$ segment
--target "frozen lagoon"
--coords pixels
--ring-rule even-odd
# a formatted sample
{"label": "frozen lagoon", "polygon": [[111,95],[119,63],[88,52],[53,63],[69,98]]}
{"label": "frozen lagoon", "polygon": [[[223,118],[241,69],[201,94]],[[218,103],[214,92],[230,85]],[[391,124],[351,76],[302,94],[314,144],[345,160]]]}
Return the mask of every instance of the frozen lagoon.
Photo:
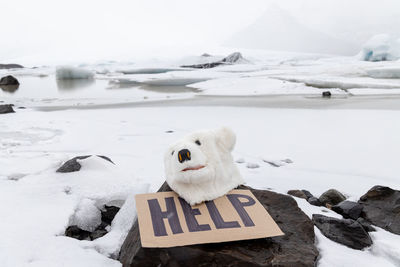
{"label": "frozen lagoon", "polygon": [[[0,115],[0,201],[8,204],[1,207],[2,213],[8,215],[0,221],[0,260],[6,266],[52,266],[62,264],[69,266],[120,266],[119,262],[109,258],[117,252],[124,232],[116,231],[94,241],[80,241],[62,236],[79,204],[87,198],[101,204],[110,201],[122,201],[145,188],[148,183],[151,191],[156,191],[163,181],[163,155],[166,147],[181,136],[198,129],[229,125],[237,134],[237,145],[233,157],[245,161],[238,166],[248,185],[258,188],[267,188],[284,194],[290,189],[307,189],[317,196],[328,189],[335,188],[347,195],[350,200],[356,200],[372,186],[379,184],[400,189],[398,154],[400,147],[400,99],[396,93],[397,89],[364,89],[361,97],[336,88],[330,100],[320,97],[324,89],[272,80],[267,76],[294,71],[291,66],[275,65],[275,69],[263,70],[258,66],[245,66],[249,71],[223,72],[216,71],[175,73],[169,74],[182,79],[202,76],[220,80],[202,83],[196,90],[180,86],[171,91],[171,87],[154,86],[149,90],[140,89],[135,83],[139,77],[126,75],[108,77],[99,75],[94,81],[71,81],[61,85],[50,72],[47,77],[16,74],[22,85],[15,93],[1,91],[1,100],[27,109],[17,109],[15,114]],[[398,266],[400,262],[400,238],[381,229],[372,235],[374,246],[362,251],[356,251],[330,241],[316,229],[317,245],[322,254],[318,266],[353,266],[355,261],[364,266]],[[117,165],[106,165],[95,161],[87,163],[80,172],[65,175],[54,172],[62,162],[73,157],[87,154],[97,154],[109,156]],[[317,213],[339,216],[324,208],[315,207],[300,199],[296,199],[300,208],[308,215]],[[303,73],[325,72],[327,62],[322,63],[313,61],[302,68]],[[262,160],[277,160],[290,158],[294,163],[277,168]],[[359,72],[359,63],[356,71],[347,65],[343,66],[336,62],[328,68],[343,75],[343,68],[351,69],[351,73]],[[133,82],[115,84],[109,81],[128,76]],[[166,74],[157,74],[146,78],[165,79]],[[237,75],[246,75],[245,83],[237,82]],[[248,164],[258,164],[260,168],[246,168]],[[381,82],[395,84],[397,80],[382,80]],[[286,94],[278,94],[282,84]],[[273,87],[273,91],[261,91]]]}

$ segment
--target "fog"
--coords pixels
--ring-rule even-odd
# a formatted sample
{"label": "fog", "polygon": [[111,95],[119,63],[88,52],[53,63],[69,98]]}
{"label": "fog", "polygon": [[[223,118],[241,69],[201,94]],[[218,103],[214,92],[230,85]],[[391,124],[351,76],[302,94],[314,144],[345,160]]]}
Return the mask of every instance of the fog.
{"label": "fog", "polygon": [[[224,45],[236,47],[247,47],[246,42],[231,42],[232,38],[244,31],[263,16],[269,12],[271,4],[277,6],[307,28],[342,41],[352,47],[345,54],[351,54],[367,39],[374,34],[385,32],[395,34],[400,34],[400,2],[396,0],[347,1],[343,0],[248,0],[244,1],[224,0],[215,1],[209,0],[198,1],[180,0],[113,1],[41,0],[36,1],[22,0],[15,0],[2,3],[2,15],[0,21],[2,32],[0,55],[0,62],[18,61],[32,64],[36,63],[114,59],[119,60],[140,57],[154,57],[196,52]],[[289,42],[283,36],[287,36],[291,32],[277,24],[272,27],[282,36],[264,36],[266,40],[274,38],[276,44]],[[287,49],[292,51],[307,52],[300,46]],[[266,45],[257,48],[271,49],[266,41]],[[246,36],[246,40],[252,44],[251,36]],[[262,34],[257,33],[257,38],[263,38]],[[322,43],[315,46],[323,47],[327,45]],[[266,29],[272,25],[265,25]]]}

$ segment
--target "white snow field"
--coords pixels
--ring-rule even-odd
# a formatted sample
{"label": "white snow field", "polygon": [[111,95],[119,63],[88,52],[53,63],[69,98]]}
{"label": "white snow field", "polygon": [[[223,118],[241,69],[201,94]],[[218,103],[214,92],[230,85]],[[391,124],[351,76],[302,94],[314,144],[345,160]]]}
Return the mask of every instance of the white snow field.
{"label": "white snow field", "polygon": [[[400,61],[384,62],[361,61],[358,57],[334,57],[323,55],[268,52],[245,50],[241,54],[249,62],[203,70],[181,69],[180,65],[224,58],[217,53],[210,59],[193,56],[152,66],[133,63],[85,64],[85,69],[96,73],[91,81],[68,80],[62,81],[56,80],[54,67],[14,70],[0,70],[0,75],[13,74],[20,82],[20,87],[14,91],[6,89],[0,90],[0,101],[15,104],[16,113],[0,115],[0,214],[0,266],[122,266],[116,259],[121,245],[135,217],[134,194],[156,191],[164,181],[163,154],[168,145],[184,135],[196,130],[228,126],[238,134],[234,157],[247,184],[253,187],[273,190],[284,194],[291,189],[306,189],[317,196],[331,188],[337,189],[355,201],[375,184],[400,189],[398,154],[400,150],[400,79],[395,75]],[[328,240],[316,229],[316,243],[321,255],[317,266],[400,266],[400,237],[381,229],[371,234],[374,244],[369,248],[357,251]],[[73,223],[90,230],[99,225],[99,211],[106,203],[122,207],[105,236],[93,241],[81,241],[64,236],[65,229]],[[57,168],[68,159],[82,155],[104,155],[111,158],[115,165],[98,157],[90,157],[81,161],[82,170],[68,174],[56,173]],[[296,198],[299,206],[309,216],[318,213],[341,217],[325,208],[312,206],[304,200]],[[321,98],[322,91],[331,91],[332,98]],[[277,163],[281,167],[274,167],[266,161]],[[289,164],[284,159],[289,159],[294,162]]]}

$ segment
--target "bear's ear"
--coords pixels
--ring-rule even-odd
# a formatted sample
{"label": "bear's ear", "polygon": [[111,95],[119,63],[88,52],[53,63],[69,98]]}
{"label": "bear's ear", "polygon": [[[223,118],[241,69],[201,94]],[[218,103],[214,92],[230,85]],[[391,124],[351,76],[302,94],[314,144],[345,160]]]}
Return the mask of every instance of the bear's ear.
{"label": "bear's ear", "polygon": [[221,146],[223,148],[229,151],[232,151],[235,145],[236,141],[236,136],[234,132],[228,127],[222,127],[216,130],[215,129],[216,140],[217,144]]}

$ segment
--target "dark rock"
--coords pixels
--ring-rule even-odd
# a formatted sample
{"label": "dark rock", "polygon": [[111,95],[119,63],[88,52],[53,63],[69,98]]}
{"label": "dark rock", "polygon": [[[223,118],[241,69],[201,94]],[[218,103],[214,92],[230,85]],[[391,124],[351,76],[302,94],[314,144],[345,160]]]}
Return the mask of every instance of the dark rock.
{"label": "dark rock", "polygon": [[306,195],[306,199],[308,200],[309,198],[314,197],[309,191],[302,189],[304,190],[302,190],[305,195]]}
{"label": "dark rock", "polygon": [[167,131],[164,132],[166,133],[173,133],[175,131],[171,130],[167,130]]}
{"label": "dark rock", "polygon": [[5,92],[12,93],[16,92],[19,88],[19,84],[14,84],[16,85],[0,85],[0,88]]}
{"label": "dark rock", "polygon": [[183,65],[180,67],[185,68],[191,68],[202,69],[206,69],[213,68],[224,64],[226,63],[220,62],[212,62],[210,63],[199,64],[189,65]]}
{"label": "dark rock", "polygon": [[10,75],[6,76],[5,76],[0,79],[0,85],[19,85],[19,84],[18,80],[14,77]]}
{"label": "dark rock", "polygon": [[314,223],[324,236],[338,243],[342,244],[351,248],[360,250],[364,248],[372,245],[372,241],[369,235],[359,223],[351,219],[339,219],[318,214],[313,214],[312,219]]}
{"label": "dark rock", "polygon": [[338,191],[334,189],[330,189],[322,194],[319,198],[320,202],[324,205],[328,204],[333,205],[339,204],[341,202],[345,200],[346,200],[346,198],[343,194]]}
{"label": "dark rock", "polygon": [[330,91],[324,91],[322,94],[322,96],[326,98],[330,98],[332,94],[331,93]]}
{"label": "dark rock", "polygon": [[[80,170],[81,168],[81,164],[76,160],[82,160],[87,158],[91,156],[92,155],[84,155],[86,156],[81,156],[75,157],[67,161],[59,168],[58,168],[56,172],[65,173],[75,172]],[[110,162],[114,164],[111,159],[105,156],[99,155],[97,155],[97,156]]]}
{"label": "dark rock", "polygon": [[104,208],[104,211],[101,211],[101,220],[106,223],[110,225],[115,216],[121,208],[114,206],[107,206],[107,204]]}
{"label": "dark rock", "polygon": [[77,226],[73,225],[75,226],[70,226],[66,229],[65,233],[65,237],[66,236],[80,240],[91,240],[90,235],[91,233],[87,231],[81,229]]}
{"label": "dark rock", "polygon": [[221,62],[226,63],[232,63],[230,64],[236,63],[240,61],[245,61],[245,60],[240,52],[235,52],[231,54],[221,60]]}
{"label": "dark rock", "polygon": [[0,69],[6,69],[21,68],[25,68],[21,65],[17,64],[0,64]]}
{"label": "dark rock", "polygon": [[369,223],[369,222],[364,219],[364,218],[361,217],[356,220],[367,232],[373,232],[377,230]]}
{"label": "dark rock", "polygon": [[[172,267],[187,266],[295,266],[315,266],[318,252],[314,244],[314,234],[313,225],[310,220],[299,208],[296,202],[292,197],[265,190],[257,190],[244,186],[240,186],[239,189],[250,189],[267,210],[285,234],[284,236],[251,240],[244,240],[240,241],[209,244],[205,244],[168,248],[142,248],[137,221],[133,225],[121,249],[119,259],[124,266],[168,266]],[[171,190],[165,182],[159,191],[169,191]]]}
{"label": "dark rock", "polygon": [[373,224],[386,230],[396,234],[400,234],[400,191],[391,189],[392,188],[381,186],[374,186],[364,195],[360,198],[359,203],[364,206],[362,217]]}
{"label": "dark rock", "polygon": [[103,236],[107,234],[108,233],[107,230],[103,229],[100,229],[96,230],[94,232],[90,233],[90,239],[93,240],[94,240]]}
{"label": "dark rock", "polygon": [[360,204],[356,202],[348,201],[343,201],[338,204],[333,206],[332,205],[332,210],[340,214],[345,218],[349,218],[355,220],[357,220],[361,215],[361,213],[363,209],[363,205]]}
{"label": "dark rock", "polygon": [[303,191],[301,190],[290,190],[286,193],[288,194],[299,198],[307,199],[307,197]]}
{"label": "dark rock", "polygon": [[205,57],[211,57],[211,55],[207,53],[204,53],[200,56]]}
{"label": "dark rock", "polygon": [[230,65],[236,63],[243,62],[247,62],[247,60],[243,58],[240,52],[235,52],[231,54],[219,61],[201,64],[188,65],[184,65],[180,67],[187,68],[205,69],[212,68],[222,65]]}
{"label": "dark rock", "polygon": [[16,111],[14,111],[12,106],[14,106],[10,104],[6,104],[4,105],[0,105],[0,114],[14,113]]}
{"label": "dark rock", "polygon": [[309,204],[316,206],[323,206],[323,205],[318,198],[314,197],[310,197],[308,200]]}

